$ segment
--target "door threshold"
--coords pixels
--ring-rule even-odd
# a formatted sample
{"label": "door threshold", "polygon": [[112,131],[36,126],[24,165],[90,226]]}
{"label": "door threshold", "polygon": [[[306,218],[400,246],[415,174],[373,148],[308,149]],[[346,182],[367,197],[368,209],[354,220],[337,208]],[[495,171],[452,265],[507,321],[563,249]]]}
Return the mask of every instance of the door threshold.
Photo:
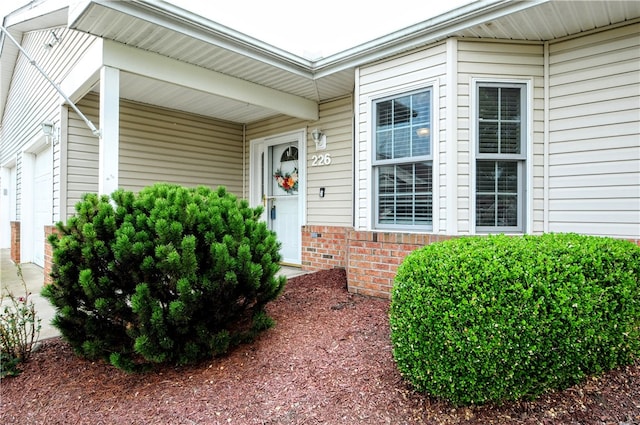
{"label": "door threshold", "polygon": [[287,262],[280,262],[279,264],[282,266],[289,267],[302,268],[302,265],[300,264],[291,263]]}

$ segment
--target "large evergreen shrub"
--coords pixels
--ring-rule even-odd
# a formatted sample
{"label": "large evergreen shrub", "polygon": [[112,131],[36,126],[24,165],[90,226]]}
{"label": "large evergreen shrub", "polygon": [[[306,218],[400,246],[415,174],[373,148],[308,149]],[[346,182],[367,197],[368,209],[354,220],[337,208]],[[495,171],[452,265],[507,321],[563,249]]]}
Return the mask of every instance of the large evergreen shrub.
{"label": "large evergreen shrub", "polygon": [[220,187],[215,191],[205,187],[191,189],[169,184],[156,184],[141,191],[138,195],[122,190],[115,191],[111,197],[88,194],[76,205],[76,213],[66,224],[58,223],[59,236],[54,235],[49,239],[53,247],[53,283],[45,287],[43,293],[57,309],[53,323],[78,354],[91,358],[105,358],[118,367],[133,371],[157,363],[188,364],[226,351],[231,347],[254,336],[273,324],[263,308],[283,290],[286,278],[275,276],[279,269],[279,244],[274,235],[259,218],[262,208],[253,209]]}
{"label": "large evergreen shrub", "polygon": [[401,373],[416,389],[458,404],[484,403],[535,397],[548,390],[566,388],[584,378],[631,362],[640,355],[640,247],[626,241],[572,234],[546,234],[542,236],[509,237],[505,236],[467,237],[429,245],[410,254],[400,266],[392,293],[390,320],[394,358]]}

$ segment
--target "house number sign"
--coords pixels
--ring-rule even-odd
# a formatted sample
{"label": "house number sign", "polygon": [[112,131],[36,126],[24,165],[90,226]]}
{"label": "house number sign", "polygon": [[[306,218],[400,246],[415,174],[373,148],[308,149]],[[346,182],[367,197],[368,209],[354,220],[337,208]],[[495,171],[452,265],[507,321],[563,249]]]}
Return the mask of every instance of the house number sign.
{"label": "house number sign", "polygon": [[325,154],[314,155],[311,157],[312,161],[311,165],[312,167],[321,166],[326,166],[331,164],[331,156],[329,152]]}

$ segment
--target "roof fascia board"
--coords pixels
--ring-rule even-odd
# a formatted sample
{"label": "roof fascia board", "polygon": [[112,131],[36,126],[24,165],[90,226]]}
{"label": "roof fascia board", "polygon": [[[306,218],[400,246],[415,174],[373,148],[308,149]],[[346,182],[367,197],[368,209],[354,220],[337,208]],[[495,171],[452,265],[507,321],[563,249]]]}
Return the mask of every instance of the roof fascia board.
{"label": "roof fascia board", "polygon": [[313,63],[316,78],[321,78],[344,69],[353,68],[431,43],[445,39],[458,31],[476,26],[551,1],[547,0],[514,1],[510,0],[483,0],[469,4],[433,18],[411,26],[320,60]]}
{"label": "roof fascia board", "polygon": [[[234,45],[239,45],[241,52],[246,53],[247,47],[252,51],[257,50],[259,54],[266,55],[273,58],[277,63],[272,64],[283,64],[303,72],[301,75],[309,75],[308,70],[312,62],[309,60],[252,37],[216,22],[181,8],[173,4],[163,0],[132,0],[140,3],[154,5],[154,3],[161,3],[164,9],[183,20],[186,19],[188,23],[197,25],[199,28],[203,28],[207,31],[213,30],[216,35],[227,40]],[[256,57],[256,59],[265,59],[262,57]]]}
{"label": "roof fascia board", "polygon": [[39,30],[60,26],[67,24],[68,8],[68,0],[48,0],[38,3],[34,7],[30,4],[16,10],[5,17],[4,22],[5,28],[10,28],[15,31],[24,32]]}
{"label": "roof fascia board", "polygon": [[213,94],[259,106],[287,115],[306,120],[314,121],[318,119],[318,104],[314,101],[273,89],[247,81],[163,56],[159,54],[138,49],[109,40],[104,40],[103,65],[113,67],[128,72]]}
{"label": "roof fascia board", "polygon": [[215,45],[306,78],[312,79],[311,61],[285,51],[198,15],[167,2],[159,0],[135,0],[123,1],[101,0],[89,0],[75,8],[69,19],[69,26],[74,29],[79,21],[92,4],[108,8],[180,33],[207,43]]}
{"label": "roof fascia board", "polygon": [[127,1],[90,0],[79,3],[70,13],[69,26],[73,28],[77,20],[81,18],[92,4],[103,6],[159,25],[205,42],[216,45],[262,62],[310,79],[318,79],[346,69],[353,68],[446,38],[455,32],[497,19],[551,1],[545,0],[516,1],[510,0],[479,0],[438,16],[352,48],[315,61],[310,61],[280,49],[162,0],[133,0]]}
{"label": "roof fascia board", "polygon": [[[0,47],[0,68],[1,72],[0,81],[0,126],[2,124],[11,81],[13,80],[13,76],[19,53],[19,49],[10,42],[6,42],[6,37],[3,31],[2,36],[2,44]],[[16,40],[20,43],[22,42],[21,35],[17,38],[12,34]]]}

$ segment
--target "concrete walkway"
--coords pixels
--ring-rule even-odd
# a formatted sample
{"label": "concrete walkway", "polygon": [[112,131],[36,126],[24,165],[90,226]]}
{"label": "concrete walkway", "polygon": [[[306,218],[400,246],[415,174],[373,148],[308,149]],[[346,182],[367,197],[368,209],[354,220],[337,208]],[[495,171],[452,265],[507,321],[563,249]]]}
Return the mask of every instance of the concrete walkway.
{"label": "concrete walkway", "polygon": [[[42,297],[40,293],[43,286],[44,278],[43,269],[35,264],[29,263],[22,264],[18,267],[11,259],[9,249],[0,249],[0,289],[4,297],[3,306],[10,301],[6,296],[9,292],[16,297],[22,297],[26,294],[30,294],[28,300],[33,302],[36,311],[36,315],[41,321],[40,340],[58,336],[59,334],[58,330],[51,325],[51,321],[55,314],[55,310],[48,300]],[[19,267],[22,273],[22,280],[18,273]]]}
{"label": "concrete walkway", "polygon": [[[43,269],[35,264],[29,263],[20,264],[19,268],[21,268],[23,279],[19,278],[18,267],[11,259],[9,249],[0,249],[0,290],[5,297],[9,292],[16,297],[24,296],[26,292],[30,294],[29,298],[34,304],[37,317],[41,319],[41,323],[40,340],[55,337],[60,335],[59,331],[50,324],[55,314],[55,310],[48,300],[41,296],[40,292],[44,284],[44,276]],[[307,273],[299,268],[286,266],[282,266],[280,273],[290,278]],[[4,299],[3,304],[11,301]]]}

